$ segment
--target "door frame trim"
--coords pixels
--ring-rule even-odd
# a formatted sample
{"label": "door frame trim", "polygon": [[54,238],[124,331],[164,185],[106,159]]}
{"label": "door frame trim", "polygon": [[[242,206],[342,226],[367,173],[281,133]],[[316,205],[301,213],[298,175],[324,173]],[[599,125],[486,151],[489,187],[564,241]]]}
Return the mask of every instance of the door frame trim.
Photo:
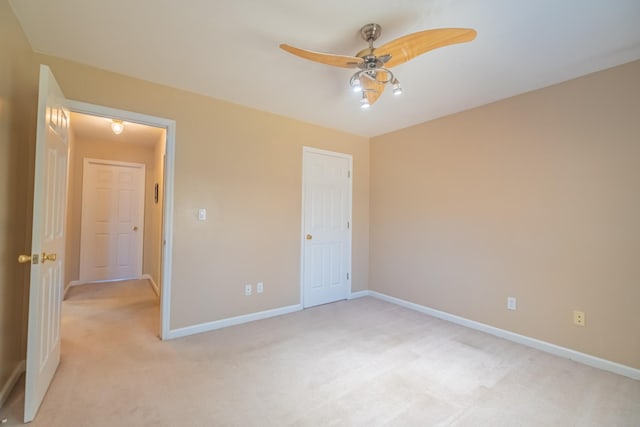
{"label": "door frame trim", "polygon": [[[79,281],[87,283],[94,282],[106,282],[141,278],[143,276],[144,252],[144,233],[145,231],[144,222],[146,206],[145,207],[146,189],[146,163],[127,162],[94,158],[90,158],[84,157],[83,162],[82,191],[82,198],[83,202],[81,208],[82,209],[80,229],[80,242]],[[84,230],[86,218],[85,209],[86,209],[85,196],[85,189],[87,169],[89,164],[98,164],[107,166],[122,167],[127,167],[135,169],[141,169],[143,173],[143,182],[141,198],[138,202],[142,201],[142,233],[140,233],[142,240],[139,253],[139,268],[140,274],[126,278],[118,279],[96,280],[88,280],[82,278],[83,266],[83,253],[82,249],[83,245],[85,230]]]}
{"label": "door frame trim", "polygon": [[162,270],[160,312],[160,337],[163,341],[169,338],[170,326],[171,289],[172,269],[173,218],[174,204],[174,177],[176,134],[176,124],[175,120],[114,108],[72,100],[68,100],[70,110],[74,112],[117,119],[130,122],[162,128],[166,129],[165,161],[164,180],[163,233],[164,247],[162,253]]}
{"label": "door frame trim", "polygon": [[304,303],[304,273],[305,245],[305,170],[304,153],[310,153],[319,154],[341,158],[349,161],[349,168],[351,175],[348,187],[348,217],[349,225],[347,241],[348,250],[347,251],[347,268],[349,276],[345,298],[349,299],[351,294],[353,277],[352,270],[352,242],[353,220],[353,181],[354,177],[353,166],[353,156],[350,154],[336,152],[307,146],[302,146],[302,175],[301,222],[301,226],[300,243],[301,247],[300,258],[300,307],[305,308]]}

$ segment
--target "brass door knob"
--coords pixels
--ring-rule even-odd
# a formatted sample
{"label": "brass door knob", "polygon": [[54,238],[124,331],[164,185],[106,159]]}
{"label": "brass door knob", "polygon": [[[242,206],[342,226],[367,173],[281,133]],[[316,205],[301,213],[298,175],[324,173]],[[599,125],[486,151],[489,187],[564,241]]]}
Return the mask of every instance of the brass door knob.
{"label": "brass door knob", "polygon": [[24,264],[25,263],[31,263],[32,259],[32,256],[30,255],[26,255],[22,254],[18,256],[18,263]]}
{"label": "brass door knob", "polygon": [[46,262],[47,261],[56,261],[57,256],[55,253],[47,254],[43,252],[42,255],[42,263]]}
{"label": "brass door knob", "polygon": [[138,230],[138,226],[134,226],[133,229],[133,231],[137,231]]}
{"label": "brass door knob", "polygon": [[312,240],[313,236],[311,234],[307,234],[306,236],[306,240]]}

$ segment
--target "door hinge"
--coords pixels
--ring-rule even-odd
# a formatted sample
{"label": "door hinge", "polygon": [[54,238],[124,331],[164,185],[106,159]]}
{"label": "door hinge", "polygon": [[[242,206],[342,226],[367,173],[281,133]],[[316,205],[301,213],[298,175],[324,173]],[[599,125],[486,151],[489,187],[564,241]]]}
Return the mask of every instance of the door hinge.
{"label": "door hinge", "polygon": [[350,227],[350,221],[347,221],[347,229],[351,228]]}
{"label": "door hinge", "polygon": [[351,172],[349,169],[348,174],[348,178],[352,177],[351,176]]}
{"label": "door hinge", "polygon": [[347,273],[347,280],[349,280],[350,276],[348,272]]}

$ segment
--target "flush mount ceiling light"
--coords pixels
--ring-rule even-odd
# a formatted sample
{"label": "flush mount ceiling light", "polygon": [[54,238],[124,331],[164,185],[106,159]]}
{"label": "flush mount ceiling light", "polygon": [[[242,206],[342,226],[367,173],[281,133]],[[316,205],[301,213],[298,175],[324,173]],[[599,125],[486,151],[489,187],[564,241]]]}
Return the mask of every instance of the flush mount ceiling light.
{"label": "flush mount ceiling light", "polygon": [[111,124],[111,128],[114,134],[118,135],[122,133],[124,128],[124,124],[122,120],[114,119],[113,119]]}
{"label": "flush mount ceiling light", "polygon": [[356,68],[360,69],[350,77],[350,86],[354,92],[363,92],[360,104],[362,108],[369,108],[383,92],[386,85],[392,86],[394,95],[402,94],[402,89],[398,80],[388,68],[399,65],[431,50],[450,45],[474,40],[477,34],[475,30],[466,28],[446,28],[427,30],[406,35],[387,43],[376,49],[373,44],[381,34],[381,26],[374,23],[361,27],[360,34],[363,40],[368,43],[369,47],[359,52],[354,56],[335,55],[315,52],[298,48],[285,44],[281,44],[280,48],[299,57],[328,65],[346,68]]}

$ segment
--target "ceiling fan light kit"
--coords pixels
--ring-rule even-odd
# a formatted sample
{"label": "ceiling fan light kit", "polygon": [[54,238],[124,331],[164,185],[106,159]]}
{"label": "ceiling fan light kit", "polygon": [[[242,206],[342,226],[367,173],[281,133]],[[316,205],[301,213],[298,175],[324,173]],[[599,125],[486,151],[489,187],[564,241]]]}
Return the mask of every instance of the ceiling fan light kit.
{"label": "ceiling fan light kit", "polygon": [[390,69],[431,50],[448,45],[472,41],[476,36],[476,30],[464,28],[444,28],[421,31],[403,36],[377,48],[372,45],[379,37],[381,33],[381,26],[372,22],[362,27],[360,33],[363,40],[369,44],[368,48],[362,50],[352,57],[348,56],[327,54],[298,48],[285,44],[281,44],[280,48],[299,57],[328,65],[346,68],[359,68],[349,79],[350,86],[353,91],[362,93],[360,104],[363,109],[367,109],[377,101],[387,85],[391,85],[394,95],[400,95],[403,91],[399,81]]}
{"label": "ceiling fan light kit", "polygon": [[369,48],[360,51],[356,56],[364,59],[356,66],[361,69],[353,74],[350,79],[350,84],[354,91],[358,92],[362,91],[361,108],[368,109],[381,93],[385,85],[389,84],[393,85],[394,90],[394,94],[399,95],[402,91],[398,80],[394,75],[392,71],[384,67],[385,62],[392,58],[389,54],[379,57],[374,54],[375,50],[372,43],[377,40],[381,33],[381,26],[374,23],[364,25],[359,32],[363,40],[369,44]]}

